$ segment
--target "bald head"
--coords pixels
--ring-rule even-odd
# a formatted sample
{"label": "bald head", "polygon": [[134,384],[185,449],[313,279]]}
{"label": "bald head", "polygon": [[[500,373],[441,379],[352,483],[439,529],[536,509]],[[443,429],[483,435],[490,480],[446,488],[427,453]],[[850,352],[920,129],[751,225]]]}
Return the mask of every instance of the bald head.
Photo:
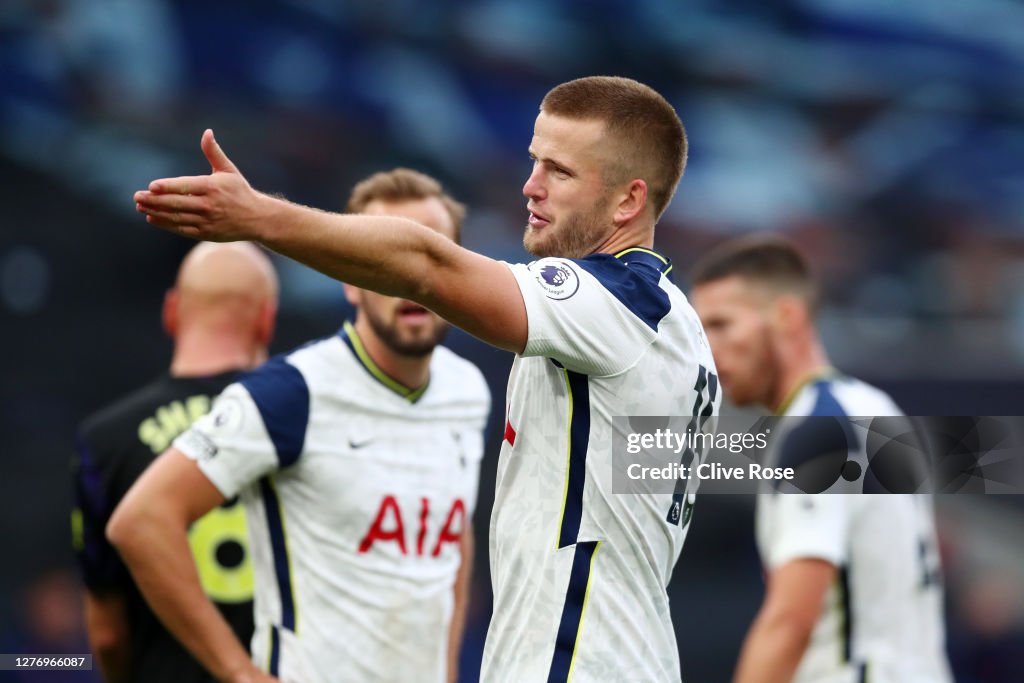
{"label": "bald head", "polygon": [[273,331],[277,305],[278,281],[270,260],[262,250],[251,243],[236,242],[232,243],[200,243],[189,252],[180,266],[175,286],[167,295],[164,310],[165,327],[175,341],[176,349],[174,367],[206,367],[209,359],[217,357],[246,358],[255,362],[264,357]]}
{"label": "bald head", "polygon": [[248,242],[216,243],[203,242],[199,244],[188,253],[179,269],[176,284],[176,288],[182,296],[192,296],[212,301],[223,298],[261,298],[276,297],[278,288],[276,275],[269,259],[258,247]]}

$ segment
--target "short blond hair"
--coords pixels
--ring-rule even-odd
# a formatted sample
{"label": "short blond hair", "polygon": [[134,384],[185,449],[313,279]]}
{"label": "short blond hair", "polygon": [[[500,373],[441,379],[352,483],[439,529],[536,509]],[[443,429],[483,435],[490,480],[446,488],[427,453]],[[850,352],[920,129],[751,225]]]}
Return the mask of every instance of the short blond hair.
{"label": "short blond hair", "polygon": [[674,108],[657,91],[635,80],[620,77],[594,76],[569,81],[553,88],[544,98],[540,107],[541,111],[552,115],[579,120],[598,120],[605,123],[607,133],[613,140],[618,161],[606,174],[607,180],[615,183],[634,178],[644,179],[648,186],[648,197],[657,220],[668,206],[685,168],[688,144],[685,129]]}
{"label": "short blond hair", "polygon": [[411,169],[399,167],[389,171],[375,173],[356,184],[351,193],[345,208],[347,213],[361,213],[372,201],[401,202],[426,199],[436,197],[441,201],[452,220],[454,228],[454,241],[461,245],[461,229],[466,213],[466,207],[446,193],[439,181],[423,173]]}

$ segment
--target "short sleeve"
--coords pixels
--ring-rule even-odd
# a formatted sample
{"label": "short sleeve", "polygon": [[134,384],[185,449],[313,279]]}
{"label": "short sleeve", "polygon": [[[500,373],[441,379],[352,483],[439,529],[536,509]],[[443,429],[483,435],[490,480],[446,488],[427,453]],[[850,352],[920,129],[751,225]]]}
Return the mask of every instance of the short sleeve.
{"label": "short sleeve", "polygon": [[268,473],[295,463],[302,453],[309,419],[309,394],[307,385],[299,370],[282,359],[274,359],[230,386],[216,399],[210,412],[201,418],[185,433],[175,440],[174,446],[196,462],[206,476],[226,498],[230,498]]}
{"label": "short sleeve", "polygon": [[544,258],[529,264],[508,264],[518,284],[526,306],[528,322],[528,340],[522,355],[553,358],[569,370],[589,375],[612,375],[631,367],[656,337],[658,324],[670,309],[668,296],[652,279],[634,271],[609,255],[596,255],[583,259]]}
{"label": "short sleeve", "polygon": [[792,560],[810,558],[825,560],[838,567],[844,564],[847,558],[849,519],[849,502],[846,496],[835,494],[792,494],[777,493],[764,495],[766,499],[759,501],[759,523],[768,524],[766,547],[762,548],[766,566],[774,569]]}

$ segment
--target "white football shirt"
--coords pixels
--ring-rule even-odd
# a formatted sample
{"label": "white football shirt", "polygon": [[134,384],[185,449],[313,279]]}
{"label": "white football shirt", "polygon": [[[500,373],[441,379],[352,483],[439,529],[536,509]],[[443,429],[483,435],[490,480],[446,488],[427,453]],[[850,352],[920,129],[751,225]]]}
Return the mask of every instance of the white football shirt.
{"label": "white football shirt", "polygon": [[[800,558],[824,559],[838,568],[837,581],[827,592],[822,610],[793,683],[949,683],[951,679],[944,648],[941,577],[931,497],[923,494],[768,494],[758,495],[756,525],[758,547],[768,571]],[[876,388],[852,378],[831,376],[811,380],[800,389],[783,412],[787,416],[877,417],[903,414],[889,396]],[[859,421],[840,420],[832,432],[843,442],[834,449],[848,451],[848,460],[867,467],[866,430]],[[797,424],[771,453],[776,466],[800,466],[800,460],[815,450],[802,447]],[[828,431],[818,422],[814,436],[819,442]],[[835,486],[849,487],[841,479]],[[862,488],[865,476],[856,483]]]}
{"label": "white football shirt", "polygon": [[490,405],[489,391],[478,368],[441,346],[433,352],[428,386],[415,392],[406,391],[374,365],[348,322],[339,334],[274,359],[230,386],[217,399],[211,412],[175,442],[228,499],[240,494],[249,516],[255,579],[255,632],[252,644],[254,662],[287,683],[326,683],[330,681],[445,681],[448,633],[453,607],[453,585],[461,561],[459,540],[475,509],[483,429]]}
{"label": "white football shirt", "polygon": [[526,348],[514,361],[507,391],[507,424],[499,462],[490,531],[490,554],[494,599],[493,614],[486,641],[481,679],[490,683],[548,681],[679,681],[681,672],[665,589],[685,539],[693,494],[613,494],[612,489],[612,416],[716,415],[721,401],[713,360],[701,324],[682,292],[668,278],[669,260],[647,249],[633,248],[616,255],[597,254],[581,259],[544,258],[527,265],[510,265],[526,304],[529,330]]}

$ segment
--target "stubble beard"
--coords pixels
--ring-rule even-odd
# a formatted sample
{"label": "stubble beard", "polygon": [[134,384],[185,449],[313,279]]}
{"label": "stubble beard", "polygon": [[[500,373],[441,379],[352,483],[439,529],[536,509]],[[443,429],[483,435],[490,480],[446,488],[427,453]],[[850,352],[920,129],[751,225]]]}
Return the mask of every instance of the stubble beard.
{"label": "stubble beard", "polygon": [[402,334],[394,323],[390,325],[379,316],[367,309],[367,320],[377,336],[390,351],[400,356],[411,358],[423,358],[430,355],[446,336],[450,327],[446,321],[442,320],[437,321],[436,325],[424,336],[410,338]]}
{"label": "stubble beard", "polygon": [[602,235],[608,231],[608,227],[602,224],[603,206],[599,205],[591,212],[586,214],[573,213],[564,218],[564,224],[554,229],[550,225],[538,231],[528,224],[523,237],[523,245],[526,251],[536,257],[582,258],[591,254],[600,243]]}
{"label": "stubble beard", "polygon": [[760,360],[755,366],[760,369],[760,381],[753,380],[747,405],[752,405],[773,410],[772,400],[778,388],[781,372],[781,362],[769,329],[763,329],[761,337],[761,348],[758,356]]}
{"label": "stubble beard", "polygon": [[[732,387],[723,386],[726,396],[733,405],[740,408],[754,407],[772,409],[772,398],[776,390],[780,372],[780,361],[774,348],[769,330],[761,330],[759,344],[749,355],[756,356],[756,362],[752,363],[753,373],[747,377],[732,377]],[[746,380],[745,384],[736,387],[737,380],[741,381]]]}

